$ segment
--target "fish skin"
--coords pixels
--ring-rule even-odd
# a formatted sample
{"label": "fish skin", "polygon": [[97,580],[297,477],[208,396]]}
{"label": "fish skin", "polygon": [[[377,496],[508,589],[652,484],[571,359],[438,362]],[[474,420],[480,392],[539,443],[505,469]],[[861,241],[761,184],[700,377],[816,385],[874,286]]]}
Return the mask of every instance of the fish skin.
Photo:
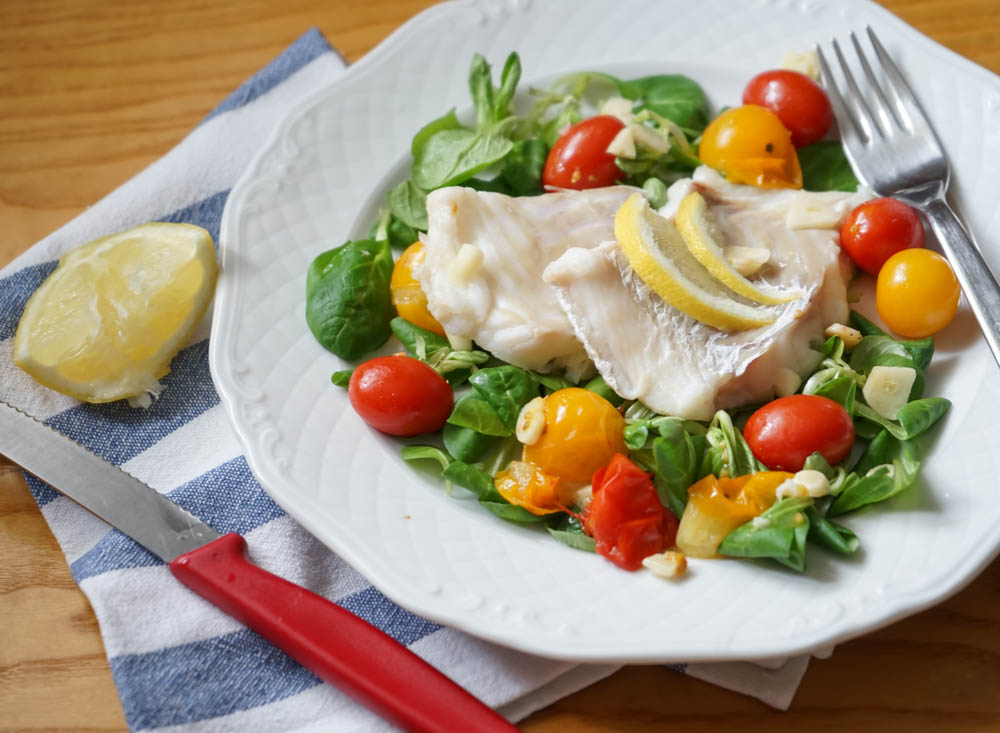
{"label": "fish skin", "polygon": [[758,329],[730,334],[707,326],[673,308],[657,296],[633,273],[616,241],[610,238],[597,247],[571,249],[546,268],[543,277],[553,288],[576,333],[604,380],[622,397],[639,400],[657,412],[708,421],[716,410],[769,400],[774,396],[774,375],[780,367],[791,369],[803,376],[815,368],[822,356],[809,346],[822,342],[825,326],[847,319],[846,285],[853,268],[840,249],[837,228],[789,230],[783,221],[790,207],[803,196],[816,205],[835,207],[841,216],[870,195],[833,192],[774,191],[730,184],[709,168],[701,167],[689,179],[673,185],[662,213],[673,214],[680,199],[693,189],[701,192],[727,245],[767,247],[773,255],[756,280],[777,289],[802,293],[794,302],[772,307],[776,322]]}

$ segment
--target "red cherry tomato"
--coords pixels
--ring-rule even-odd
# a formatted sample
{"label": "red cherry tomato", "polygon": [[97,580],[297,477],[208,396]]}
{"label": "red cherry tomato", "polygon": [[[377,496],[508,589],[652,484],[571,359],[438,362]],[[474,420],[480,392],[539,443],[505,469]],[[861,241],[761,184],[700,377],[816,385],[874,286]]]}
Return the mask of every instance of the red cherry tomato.
{"label": "red cherry tomato", "polygon": [[823,138],[832,123],[833,115],[830,103],[822,87],[805,75],[792,70],[775,70],[763,72],[752,78],[743,92],[743,103],[761,106],[775,112],[783,124],[791,132],[793,145],[799,147],[815,142]]}
{"label": "red cherry tomato", "polygon": [[905,249],[924,246],[924,230],[918,214],[913,208],[902,202],[891,198],[879,198],[861,204],[849,213],[841,228],[841,246],[859,267],[870,274],[877,275],[884,264],[892,255]]}
{"label": "red cherry tomato", "polygon": [[596,551],[623,569],[636,570],[646,556],[660,552],[674,544],[679,523],[672,513],[665,511],[649,477],[625,456],[619,453],[615,455],[608,466],[595,472],[593,479],[593,498],[584,513],[584,525],[596,542]]}
{"label": "red cherry tomato", "polygon": [[825,397],[799,394],[777,399],[754,412],[744,427],[744,436],[754,455],[770,469],[793,472],[801,470],[807,457],[818,450],[830,464],[840,463],[848,454],[855,440],[854,424],[849,414],[841,405]]}
{"label": "red cherry tomato", "polygon": [[353,408],[364,421],[381,432],[397,436],[409,436],[436,431],[443,427],[453,408],[453,390],[439,373],[426,364],[410,357],[396,355],[371,359],[357,367],[350,378],[348,395]]}
{"label": "red cherry tomato", "polygon": [[543,171],[542,179],[543,185],[578,190],[608,186],[624,179],[625,175],[615,163],[615,156],[605,152],[608,146],[625,124],[618,119],[607,114],[589,118],[572,126],[558,139],[549,152]]}

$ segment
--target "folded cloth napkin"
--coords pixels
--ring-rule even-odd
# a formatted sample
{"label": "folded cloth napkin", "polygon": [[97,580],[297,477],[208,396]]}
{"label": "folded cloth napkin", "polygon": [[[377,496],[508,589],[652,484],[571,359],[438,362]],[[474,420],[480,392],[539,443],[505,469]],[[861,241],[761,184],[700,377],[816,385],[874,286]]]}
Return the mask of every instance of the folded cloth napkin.
{"label": "folded cloth napkin", "polygon": [[[230,188],[271,130],[293,103],[335,78],[346,66],[317,30],[311,30],[224,101],[170,153],[0,271],[0,397],[25,410],[161,491],[218,529],[247,535],[253,560],[266,569],[329,598],[385,631],[513,721],[616,671],[616,665],[577,665],[538,658],[499,647],[427,621],[399,608],[283,513],[254,480],[230,428],[211,381],[207,360],[208,319],[174,361],[162,394],[148,409],[130,408],[125,402],[85,405],[41,387],[12,364],[12,338],[25,303],[65,251],[88,240],[153,220],[194,223],[207,229],[217,241],[221,214]],[[239,731],[382,731],[390,727],[178,583],[158,557],[29,475],[28,484],[66,557],[73,575],[95,610],[128,724],[132,730]],[[809,661],[806,656],[767,666],[744,663],[674,665],[675,670],[754,696],[775,707],[787,708]]]}

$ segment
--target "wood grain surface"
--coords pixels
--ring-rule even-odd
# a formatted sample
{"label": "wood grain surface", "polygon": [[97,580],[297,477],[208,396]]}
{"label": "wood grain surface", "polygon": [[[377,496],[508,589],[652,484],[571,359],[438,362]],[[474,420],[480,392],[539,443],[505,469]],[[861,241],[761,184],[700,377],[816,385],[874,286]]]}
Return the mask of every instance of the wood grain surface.
{"label": "wood grain surface", "polygon": [[[0,5],[0,266],[166,153],[229,92],[309,28],[316,26],[352,62],[430,2],[423,0],[170,0],[1,0]],[[532,716],[521,725],[525,731],[794,730],[860,730],[963,731],[1000,730],[1000,564],[996,562],[960,594],[937,607],[840,647],[829,661],[814,661],[788,713],[779,713],[752,699],[655,667],[631,667]],[[17,470],[0,457],[0,731],[118,731],[126,728],[93,613],[72,579],[62,555]],[[883,4],[925,34],[995,72],[1000,72],[1000,2],[996,0],[884,0]]]}

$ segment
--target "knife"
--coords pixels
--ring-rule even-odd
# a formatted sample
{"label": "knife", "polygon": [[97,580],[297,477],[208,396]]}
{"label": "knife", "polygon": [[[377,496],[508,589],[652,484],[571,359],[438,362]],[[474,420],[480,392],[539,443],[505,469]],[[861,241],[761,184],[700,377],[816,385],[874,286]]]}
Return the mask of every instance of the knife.
{"label": "knife", "polygon": [[326,681],[391,722],[407,730],[425,733],[451,733],[455,731],[510,732],[518,729],[425,661],[372,625],[322,597],[262,569],[248,561],[246,540],[238,533],[221,534],[144,483],[36,419],[0,400],[0,452],[16,463],[144,546],[164,561],[179,581],[266,639]]}

